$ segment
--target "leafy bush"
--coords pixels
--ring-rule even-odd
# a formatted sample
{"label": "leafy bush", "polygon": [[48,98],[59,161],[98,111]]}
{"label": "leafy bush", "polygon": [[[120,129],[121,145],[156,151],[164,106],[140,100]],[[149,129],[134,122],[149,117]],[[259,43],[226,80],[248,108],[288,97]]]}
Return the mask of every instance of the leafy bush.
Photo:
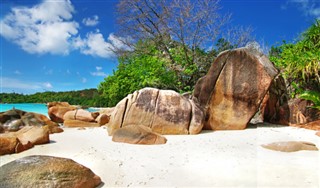
{"label": "leafy bush", "polygon": [[314,24],[303,33],[302,34],[300,39],[297,43],[293,44],[289,44],[285,43],[279,47],[273,47],[270,54],[271,54],[270,58],[276,65],[276,66],[282,70],[282,73],[289,83],[291,87],[290,88],[291,96],[295,98],[295,95],[299,94],[306,90],[312,90],[320,92],[320,20],[317,20]]}
{"label": "leafy bush", "polygon": [[315,108],[319,110],[320,110],[320,92],[312,91],[307,91],[303,92],[300,96],[299,94],[299,98],[311,101],[314,103],[314,106],[310,106],[310,107]]}

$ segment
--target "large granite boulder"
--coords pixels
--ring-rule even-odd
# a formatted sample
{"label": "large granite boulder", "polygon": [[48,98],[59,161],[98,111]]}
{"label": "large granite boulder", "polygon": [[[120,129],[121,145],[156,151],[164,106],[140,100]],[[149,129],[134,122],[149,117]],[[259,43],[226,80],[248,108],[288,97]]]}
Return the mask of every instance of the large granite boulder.
{"label": "large granite boulder", "polygon": [[148,127],[140,125],[132,125],[130,126],[122,127],[122,128],[115,130],[114,135],[113,133],[112,141],[116,142],[120,142],[132,144],[155,145],[156,144],[165,144],[167,140],[166,138],[161,135],[157,133],[152,132],[152,130]]}
{"label": "large granite boulder", "polygon": [[197,134],[202,130],[203,122],[203,116],[202,109],[198,105],[194,104],[194,101],[187,98],[172,90],[161,90],[153,88],[145,88],[130,94],[118,103],[112,113],[108,125],[108,129],[109,135],[112,135],[115,130],[124,127],[131,125],[142,125],[151,128],[155,132],[161,134]]}
{"label": "large granite boulder", "polygon": [[48,156],[44,156],[28,156],[8,163],[0,167],[0,187],[55,187],[60,188],[64,187],[73,188],[81,188],[79,187],[92,188],[96,187],[101,183],[101,179],[96,175],[88,168],[70,159]]}
{"label": "large granite boulder", "polygon": [[47,102],[48,114],[51,120],[57,123],[63,123],[64,119],[63,118],[66,112],[75,110],[78,108],[75,106],[71,105],[67,102],[49,102],[48,104]]}
{"label": "large granite boulder", "polygon": [[66,112],[63,117],[64,122],[66,120],[78,120],[88,122],[94,122],[95,120],[95,118],[92,113],[86,110],[81,109],[77,109],[75,110]]}
{"label": "large granite boulder", "polygon": [[284,152],[294,152],[302,150],[318,151],[318,149],[315,144],[309,142],[297,141],[290,141],[286,142],[276,142],[265,145],[263,145],[261,146],[267,149]]}
{"label": "large granite boulder", "polygon": [[246,128],[248,123],[258,110],[259,107],[270,86],[271,82],[278,73],[278,71],[265,55],[262,54],[253,48],[238,48],[240,49],[231,50],[223,52],[218,56],[206,75],[197,82],[194,93],[194,97],[198,99],[200,106],[206,110],[205,127],[206,129],[219,130],[238,130]]}

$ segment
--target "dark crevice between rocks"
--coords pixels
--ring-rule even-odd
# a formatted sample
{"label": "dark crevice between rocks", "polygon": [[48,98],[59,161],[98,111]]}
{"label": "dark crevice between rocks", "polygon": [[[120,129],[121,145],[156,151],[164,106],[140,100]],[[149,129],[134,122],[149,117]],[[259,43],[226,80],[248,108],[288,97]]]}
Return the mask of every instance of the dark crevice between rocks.
{"label": "dark crevice between rocks", "polygon": [[[136,102],[137,97],[138,99],[139,91],[135,91],[132,95],[131,93],[130,100],[128,96],[127,99],[125,106],[124,113],[122,120],[121,125],[121,128],[124,121],[126,118],[126,116],[125,115],[130,113],[131,108]],[[131,101],[130,104],[130,106],[128,106],[129,100]],[[134,94],[137,93],[136,95]],[[134,98],[135,96],[135,100]]]}
{"label": "dark crevice between rocks", "polygon": [[190,113],[189,118],[190,116],[189,121],[188,130],[187,128],[188,132],[189,135],[190,133],[190,128],[192,119],[193,115],[192,117],[193,113],[193,108],[194,110],[193,105],[191,101],[192,100],[188,100],[189,103],[191,107]]}
{"label": "dark crevice between rocks", "polygon": [[157,90],[157,93],[155,101],[155,106],[154,113],[153,113],[149,127],[152,129],[153,129],[153,124],[155,115],[157,112],[158,103],[158,99],[160,94],[160,90]]}
{"label": "dark crevice between rocks", "polygon": [[[224,61],[223,62],[221,65],[221,67],[216,67],[220,69],[218,72],[218,73],[215,80],[212,80],[215,82],[211,83],[212,87],[211,91],[209,93],[209,97],[206,102],[204,106],[205,108],[209,105],[208,104],[211,100],[213,93],[214,92],[217,81],[218,81],[222,71],[224,70],[230,55],[232,51],[229,51],[224,53],[227,53],[225,58],[220,61]],[[212,62],[215,63],[216,63],[216,61]]]}
{"label": "dark crevice between rocks", "polygon": [[78,109],[75,110],[74,119],[77,120],[76,116],[77,118],[77,115]]}
{"label": "dark crevice between rocks", "polygon": [[121,122],[119,128],[123,128],[122,127],[126,113],[128,102],[128,98],[126,98],[124,111],[123,112]]}

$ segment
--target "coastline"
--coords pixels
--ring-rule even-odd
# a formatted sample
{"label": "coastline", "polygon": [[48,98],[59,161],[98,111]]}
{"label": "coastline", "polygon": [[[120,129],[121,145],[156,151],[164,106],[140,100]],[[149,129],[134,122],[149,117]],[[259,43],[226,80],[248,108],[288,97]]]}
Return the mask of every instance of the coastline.
{"label": "coastline", "polygon": [[80,130],[73,128],[65,128],[63,133],[50,135],[51,144],[39,145],[31,149],[18,154],[0,156],[1,165],[22,157],[32,155],[47,155],[70,158],[89,168],[100,177],[104,183],[99,187],[149,186],[182,187],[186,186],[197,187],[201,186],[220,187],[271,187],[275,186],[288,187],[320,187],[320,158],[319,151],[303,151],[288,153],[272,151],[261,147],[261,145],[279,141],[308,141],[320,146],[320,139],[315,135],[315,131],[304,129],[267,124],[256,127],[238,131],[204,131],[198,135],[164,135],[168,140],[167,144],[150,146],[142,145],[133,145],[113,142],[105,127],[91,128]]}

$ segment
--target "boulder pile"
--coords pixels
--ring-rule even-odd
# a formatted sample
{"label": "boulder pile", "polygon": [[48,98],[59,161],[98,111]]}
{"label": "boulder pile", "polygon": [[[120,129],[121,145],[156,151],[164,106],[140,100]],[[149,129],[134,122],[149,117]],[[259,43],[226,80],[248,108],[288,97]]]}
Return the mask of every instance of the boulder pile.
{"label": "boulder pile", "polygon": [[265,55],[252,48],[241,48],[222,52],[213,63],[207,75],[199,79],[195,87],[194,93],[190,98],[170,90],[162,90],[151,88],[145,88],[130,94],[118,103],[111,114],[108,130],[109,135],[113,135],[114,131],[123,127],[130,126],[145,126],[150,128],[153,132],[161,134],[199,134],[203,129],[220,130],[227,130],[244,129],[257,111],[267,92],[272,81],[278,73],[278,71]]}
{"label": "boulder pile", "polygon": [[51,102],[47,104],[48,110],[48,114],[52,121],[59,123],[64,123],[62,124],[66,127],[98,127],[107,124],[109,121],[110,117],[107,113],[101,112],[90,112],[86,110],[80,108],[76,106],[70,105],[69,103],[65,102]]}
{"label": "boulder pile", "polygon": [[33,147],[35,145],[49,143],[49,134],[58,133],[63,132],[63,129],[60,128],[58,124],[52,121],[44,115],[20,110],[16,109],[12,109],[5,112],[0,113],[0,155],[15,153],[18,153]]}

